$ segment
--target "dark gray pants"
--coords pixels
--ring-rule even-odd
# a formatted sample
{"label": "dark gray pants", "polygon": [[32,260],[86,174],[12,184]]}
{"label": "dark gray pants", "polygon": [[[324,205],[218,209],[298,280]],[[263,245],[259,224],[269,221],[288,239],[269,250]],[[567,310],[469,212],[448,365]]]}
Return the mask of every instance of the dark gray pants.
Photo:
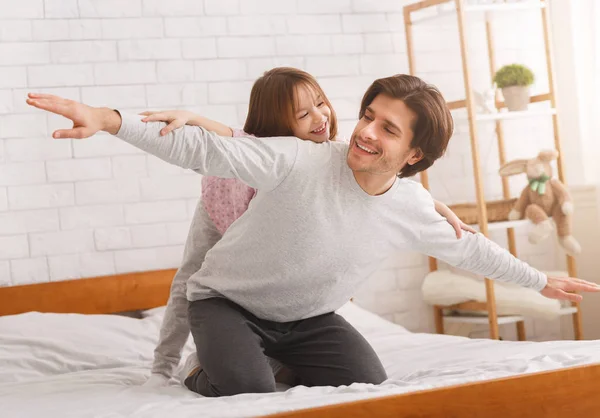
{"label": "dark gray pants", "polygon": [[191,330],[202,369],[185,380],[185,385],[191,390],[205,396],[226,396],[244,393],[256,393],[271,392],[275,390],[275,380],[266,356],[276,359],[292,370],[304,386],[332,386],[349,385],[356,382],[379,384],[388,378],[377,355],[365,339],[339,315],[331,313],[303,320],[281,323],[259,319],[236,304],[224,298],[212,298],[189,303],[188,313]]}

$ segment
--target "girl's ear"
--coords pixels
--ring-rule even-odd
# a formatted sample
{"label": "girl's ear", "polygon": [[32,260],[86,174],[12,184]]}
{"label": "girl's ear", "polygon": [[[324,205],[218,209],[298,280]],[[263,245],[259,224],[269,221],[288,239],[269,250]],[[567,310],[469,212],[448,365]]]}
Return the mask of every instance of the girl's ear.
{"label": "girl's ear", "polygon": [[558,158],[559,154],[558,151],[554,150],[544,150],[539,153],[537,158],[541,161],[544,162],[549,162]]}
{"label": "girl's ear", "polygon": [[514,160],[503,165],[499,170],[499,174],[502,176],[509,176],[518,174],[525,173],[527,168],[528,160]]}

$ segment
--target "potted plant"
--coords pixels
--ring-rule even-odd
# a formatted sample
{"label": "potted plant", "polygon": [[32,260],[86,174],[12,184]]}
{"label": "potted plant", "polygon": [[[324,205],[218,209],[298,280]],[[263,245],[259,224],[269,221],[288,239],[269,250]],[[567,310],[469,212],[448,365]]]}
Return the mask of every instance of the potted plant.
{"label": "potted plant", "polygon": [[493,79],[499,89],[501,87],[505,102],[509,111],[521,111],[527,109],[530,98],[529,86],[534,83],[534,75],[532,71],[524,65],[516,64],[512,64],[501,67],[496,73]]}

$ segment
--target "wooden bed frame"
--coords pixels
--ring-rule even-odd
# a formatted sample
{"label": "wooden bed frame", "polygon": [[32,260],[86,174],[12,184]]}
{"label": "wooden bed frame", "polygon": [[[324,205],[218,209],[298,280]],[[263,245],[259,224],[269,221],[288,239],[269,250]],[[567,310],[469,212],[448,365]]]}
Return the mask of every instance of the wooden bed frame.
{"label": "wooden bed frame", "polygon": [[[537,373],[390,396],[271,415],[275,418],[294,418],[413,417],[447,418],[456,417],[476,417],[495,418],[518,417],[600,417],[600,399],[597,395],[597,388],[600,381],[600,364],[580,367],[565,368],[555,371]],[[156,271],[29,285],[0,288],[0,316],[22,313],[30,311],[65,313],[106,314],[154,308],[167,303],[171,283],[175,270]]]}

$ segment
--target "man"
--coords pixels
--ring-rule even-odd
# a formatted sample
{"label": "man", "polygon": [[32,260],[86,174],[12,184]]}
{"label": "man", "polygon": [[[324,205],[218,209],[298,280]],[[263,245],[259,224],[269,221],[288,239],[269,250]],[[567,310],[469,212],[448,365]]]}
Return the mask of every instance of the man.
{"label": "man", "polygon": [[344,385],[360,382],[380,384],[387,377],[372,347],[347,323],[334,312],[352,296],[359,285],[389,256],[398,250],[417,250],[472,272],[536,289],[547,297],[580,301],[581,297],[568,291],[600,291],[597,285],[573,278],[550,278],[517,259],[480,234],[468,234],[457,240],[449,224],[436,212],[430,194],[418,183],[405,179],[431,166],[444,152],[453,131],[452,117],[439,91],[416,77],[400,75],[377,80],[364,93],[358,121],[349,144],[334,142],[318,144],[293,138],[254,138],[226,139],[200,128],[186,126],[162,138],[158,133],[165,124],[140,122],[140,118],[47,95],[29,95],[28,104],[67,117],[75,123],[73,129],[54,132],[54,138],[86,138],[102,129],[173,164],[207,175],[238,178],[259,191],[245,214],[231,226],[217,245],[208,252],[202,268],[188,280],[189,322],[197,349],[197,358],[185,385],[206,397],[275,390],[275,384],[266,356],[280,361],[294,371],[304,385]]}

